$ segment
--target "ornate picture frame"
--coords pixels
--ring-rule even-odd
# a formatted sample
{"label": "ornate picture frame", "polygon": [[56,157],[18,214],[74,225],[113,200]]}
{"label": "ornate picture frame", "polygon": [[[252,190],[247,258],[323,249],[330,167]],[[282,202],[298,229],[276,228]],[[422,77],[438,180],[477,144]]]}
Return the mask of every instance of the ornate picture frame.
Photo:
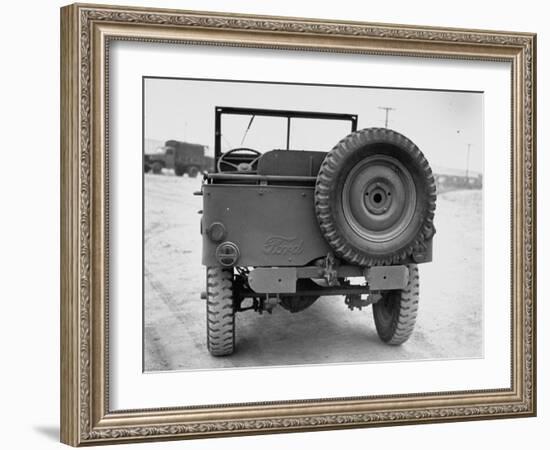
{"label": "ornate picture frame", "polygon": [[[536,42],[536,35],[530,33],[440,28],[236,14],[75,4],[61,8],[61,441],[73,446],[167,439],[177,439],[393,425],[534,416],[536,412]],[[511,286],[511,384],[508,388],[398,395],[275,402],[245,403],[190,408],[186,407],[114,411],[109,407],[109,266],[109,209],[108,81],[109,44],[117,40],[164,43],[198,43],[207,45],[414,57],[507,62],[511,64],[511,167]]]}

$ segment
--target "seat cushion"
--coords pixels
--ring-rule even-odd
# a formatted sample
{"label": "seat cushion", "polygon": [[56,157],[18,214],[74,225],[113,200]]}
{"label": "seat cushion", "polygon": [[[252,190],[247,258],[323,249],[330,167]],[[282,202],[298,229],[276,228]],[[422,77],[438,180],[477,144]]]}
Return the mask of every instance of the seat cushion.
{"label": "seat cushion", "polygon": [[263,175],[276,175],[299,176],[316,176],[327,152],[292,150],[273,150],[263,154],[258,163],[258,174]]}

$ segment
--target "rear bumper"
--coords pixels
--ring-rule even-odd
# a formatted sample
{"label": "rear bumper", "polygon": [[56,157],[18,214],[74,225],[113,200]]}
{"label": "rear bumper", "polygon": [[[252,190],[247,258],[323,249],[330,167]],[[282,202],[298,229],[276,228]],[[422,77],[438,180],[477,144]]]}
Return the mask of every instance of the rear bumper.
{"label": "rear bumper", "polygon": [[[316,266],[307,266],[305,267],[285,267],[257,268],[252,270],[248,276],[248,283],[252,290],[257,293],[282,294],[297,294],[297,281],[301,278],[326,279],[326,273],[324,268]],[[408,267],[404,265],[388,266],[378,266],[367,268],[363,268],[356,266],[343,266],[334,268],[336,278],[364,277],[366,284],[358,287],[367,292],[403,289],[407,286],[409,273]],[[359,288],[355,286],[342,287],[335,285],[325,287],[319,285],[319,292],[329,289],[332,295],[348,293],[349,288]]]}

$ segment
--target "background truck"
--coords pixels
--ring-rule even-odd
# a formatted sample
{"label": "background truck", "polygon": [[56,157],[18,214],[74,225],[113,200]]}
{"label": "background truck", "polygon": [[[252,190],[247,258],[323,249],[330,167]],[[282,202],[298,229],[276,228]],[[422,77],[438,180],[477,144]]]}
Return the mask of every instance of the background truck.
{"label": "background truck", "polygon": [[162,148],[162,152],[144,155],[144,170],[146,174],[151,171],[156,174],[160,174],[163,168],[173,169],[176,175],[181,176],[186,174],[190,177],[195,177],[200,173],[209,171],[213,169],[213,158],[205,156],[206,145],[172,140],[168,140]]}

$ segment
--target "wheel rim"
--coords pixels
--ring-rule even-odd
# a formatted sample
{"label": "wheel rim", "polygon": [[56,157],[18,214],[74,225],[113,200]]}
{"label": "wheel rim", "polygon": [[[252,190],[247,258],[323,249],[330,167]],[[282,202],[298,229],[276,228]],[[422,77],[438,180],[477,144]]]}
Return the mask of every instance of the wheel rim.
{"label": "wheel rim", "polygon": [[416,191],[413,179],[409,171],[397,159],[384,155],[374,155],[364,159],[351,170],[346,179],[342,193],[342,199],[344,218],[353,231],[366,240],[373,242],[384,242],[393,240],[405,231],[412,220],[416,206]]}

